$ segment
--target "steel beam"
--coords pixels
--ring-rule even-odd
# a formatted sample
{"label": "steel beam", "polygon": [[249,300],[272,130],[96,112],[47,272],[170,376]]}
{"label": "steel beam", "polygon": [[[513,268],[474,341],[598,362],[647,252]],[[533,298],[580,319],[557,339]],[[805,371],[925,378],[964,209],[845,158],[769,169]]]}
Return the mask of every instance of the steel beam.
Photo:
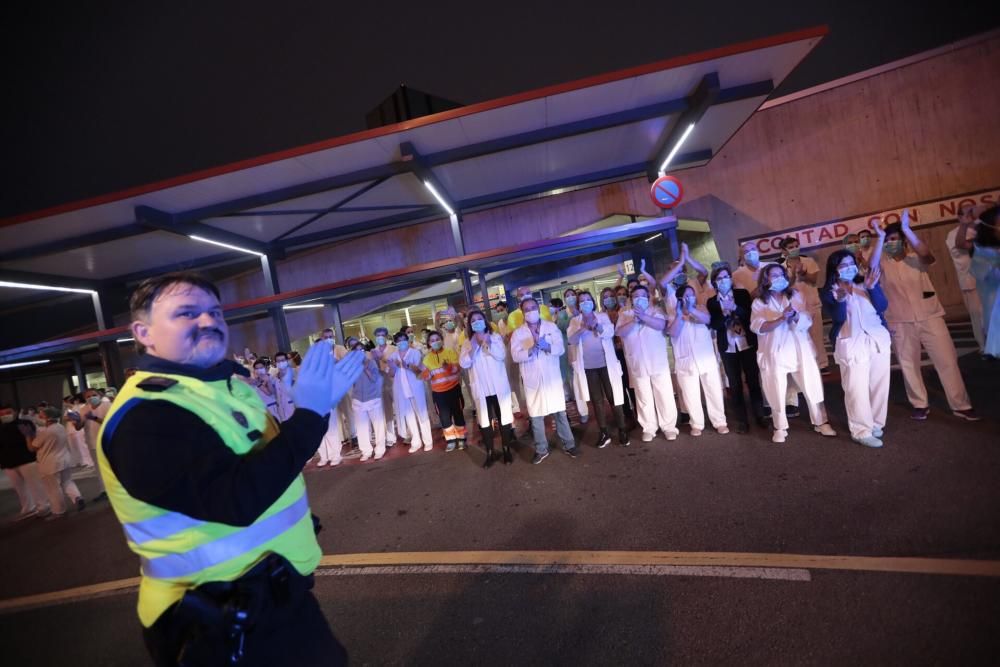
{"label": "steel beam", "polygon": [[147,206],[141,205],[134,208],[137,223],[152,229],[189,237],[193,235],[239,247],[259,253],[266,253],[270,250],[269,245],[247,237],[198,222],[188,222],[182,221],[182,215],[177,215]]}
{"label": "steel beam", "polygon": [[389,177],[384,177],[375,180],[365,185],[349,195],[340,199],[333,205],[313,215],[306,220],[279,235],[271,241],[276,242],[305,227],[315,222],[325,216],[335,211],[345,204],[357,198],[386,181]]}
{"label": "steel beam", "polygon": [[[671,151],[675,150],[689,126],[698,122],[715,102],[721,91],[718,74],[713,72],[703,76],[699,83],[689,96],[687,110],[678,117],[676,121],[665,129],[657,143],[646,171],[651,183],[659,176],[659,169]],[[684,162],[676,159],[676,155],[672,164],[684,166]]]}

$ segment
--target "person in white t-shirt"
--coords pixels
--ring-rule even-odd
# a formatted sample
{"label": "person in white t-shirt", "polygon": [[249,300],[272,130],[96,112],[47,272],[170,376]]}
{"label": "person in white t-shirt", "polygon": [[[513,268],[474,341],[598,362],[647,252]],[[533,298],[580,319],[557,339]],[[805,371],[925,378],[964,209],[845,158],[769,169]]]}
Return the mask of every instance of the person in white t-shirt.
{"label": "person in white t-shirt", "polygon": [[970,273],[971,261],[970,251],[962,248],[957,242],[957,236],[960,229],[964,229],[967,243],[975,238],[976,232],[974,225],[976,219],[974,205],[969,204],[961,207],[958,216],[959,225],[949,232],[945,241],[955,268],[962,297],[970,316],[973,333],[982,354],[985,344],[983,310],[980,296],[977,290],[975,277]]}
{"label": "person in white t-shirt", "polygon": [[817,285],[819,278],[819,266],[812,258],[801,254],[799,241],[796,237],[789,236],[781,241],[780,245],[790,283],[803,297],[810,313],[812,321],[809,330],[816,352],[817,364],[823,374],[828,372],[829,363],[823,333],[823,313]]}
{"label": "person in white t-shirt", "polygon": [[910,418],[920,421],[926,420],[930,411],[927,392],[922,375],[921,348],[926,350],[943,386],[950,407],[954,415],[970,421],[980,420],[972,408],[957,362],[957,352],[944,320],[945,311],[937,296],[926,268],[936,261],[929,248],[911,229],[908,211],[903,210],[901,222],[888,225],[885,229],[886,239],[881,260],[882,276],[881,283],[888,301],[888,307],[884,314],[892,335],[892,343],[902,371],[906,393],[913,410]]}

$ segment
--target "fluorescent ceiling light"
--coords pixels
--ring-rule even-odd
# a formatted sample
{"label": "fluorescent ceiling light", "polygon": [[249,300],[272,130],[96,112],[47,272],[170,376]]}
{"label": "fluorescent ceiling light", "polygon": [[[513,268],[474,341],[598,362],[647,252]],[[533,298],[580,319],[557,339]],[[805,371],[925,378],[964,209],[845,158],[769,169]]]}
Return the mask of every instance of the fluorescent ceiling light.
{"label": "fluorescent ceiling light", "polygon": [[121,338],[116,340],[117,343],[124,343],[133,342],[136,340],[132,337],[128,337],[124,338]]}
{"label": "fluorescent ceiling light", "polygon": [[94,290],[37,284],[16,282],[4,281],[0,281],[0,287],[21,288],[28,289],[47,290],[76,293],[93,294],[98,293]]}
{"label": "fluorescent ceiling light", "polygon": [[283,306],[284,309],[287,310],[308,309],[323,308],[323,304],[292,304]]}
{"label": "fluorescent ceiling light", "polygon": [[432,194],[443,208],[452,216],[456,215],[455,212],[429,181],[423,181],[425,186]]}
{"label": "fluorescent ceiling light", "polygon": [[189,235],[190,238],[197,241],[214,245],[237,251],[262,257],[266,256],[262,253],[237,246],[213,240],[195,235]]}
{"label": "fluorescent ceiling light", "polygon": [[663,235],[661,234],[663,233],[658,233],[648,238],[644,239],[644,242],[648,242],[653,240]]}
{"label": "fluorescent ceiling light", "polygon": [[458,282],[458,279],[456,278],[454,278],[449,281],[452,283]]}
{"label": "fluorescent ceiling light", "polygon": [[51,362],[48,358],[44,360],[39,360],[24,362],[20,362],[8,364],[0,365],[0,370],[27,366],[47,364]]}
{"label": "fluorescent ceiling light", "polygon": [[477,275],[478,277],[479,273],[477,271],[469,269],[468,272],[473,275]]}
{"label": "fluorescent ceiling light", "polygon": [[670,163],[695,127],[695,123],[690,123],[662,164],[659,169],[659,173],[662,175]]}

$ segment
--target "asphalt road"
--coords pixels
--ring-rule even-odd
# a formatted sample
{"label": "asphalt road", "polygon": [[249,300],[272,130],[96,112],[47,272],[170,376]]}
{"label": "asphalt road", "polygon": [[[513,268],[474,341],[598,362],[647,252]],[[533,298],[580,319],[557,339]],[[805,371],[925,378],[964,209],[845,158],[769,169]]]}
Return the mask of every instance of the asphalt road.
{"label": "asphalt road", "polygon": [[[884,449],[871,451],[848,440],[838,383],[827,383],[827,406],[842,437],[831,439],[812,433],[805,417],[793,421],[788,442],[776,446],[761,429],[744,436],[714,434],[641,444],[636,430],[631,448],[593,449],[593,430],[581,432],[584,454],[576,461],[556,451],[540,466],[530,466],[531,447],[525,437],[514,466],[481,470],[482,451],[397,454],[382,461],[306,472],[311,504],[325,526],[319,537],[324,553],[484,550],[649,550],[931,557],[1000,560],[1000,367],[969,355],[961,360],[974,402],[987,419],[973,425],[948,414],[936,378],[929,377],[933,413],[925,424],[910,421],[897,374]],[[332,625],[358,664],[997,664],[1000,653],[1000,578],[811,570],[807,581],[617,574],[384,574],[318,577],[316,591]],[[136,576],[139,570],[106,503],[91,505],[83,512],[57,522],[30,521],[0,526],[1,599]],[[5,664],[145,665],[134,610],[134,591],[0,615],[0,638]],[[0,493],[0,516],[14,513],[13,493]],[[82,480],[86,496],[93,495],[93,480]]]}

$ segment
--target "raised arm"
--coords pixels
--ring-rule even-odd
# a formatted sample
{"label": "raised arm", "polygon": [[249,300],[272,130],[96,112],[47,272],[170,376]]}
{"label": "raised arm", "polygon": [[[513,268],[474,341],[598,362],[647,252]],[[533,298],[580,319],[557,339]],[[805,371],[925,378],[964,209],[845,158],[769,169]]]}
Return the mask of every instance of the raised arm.
{"label": "raised arm", "polygon": [[876,235],[876,243],[869,260],[869,267],[879,267],[886,235],[877,218],[870,219],[870,225],[873,231]]}
{"label": "raised arm", "polygon": [[901,217],[901,231],[919,257],[921,262],[927,265],[932,264],[936,261],[928,246],[918,237],[912,229],[910,223],[909,211],[904,208]]}

